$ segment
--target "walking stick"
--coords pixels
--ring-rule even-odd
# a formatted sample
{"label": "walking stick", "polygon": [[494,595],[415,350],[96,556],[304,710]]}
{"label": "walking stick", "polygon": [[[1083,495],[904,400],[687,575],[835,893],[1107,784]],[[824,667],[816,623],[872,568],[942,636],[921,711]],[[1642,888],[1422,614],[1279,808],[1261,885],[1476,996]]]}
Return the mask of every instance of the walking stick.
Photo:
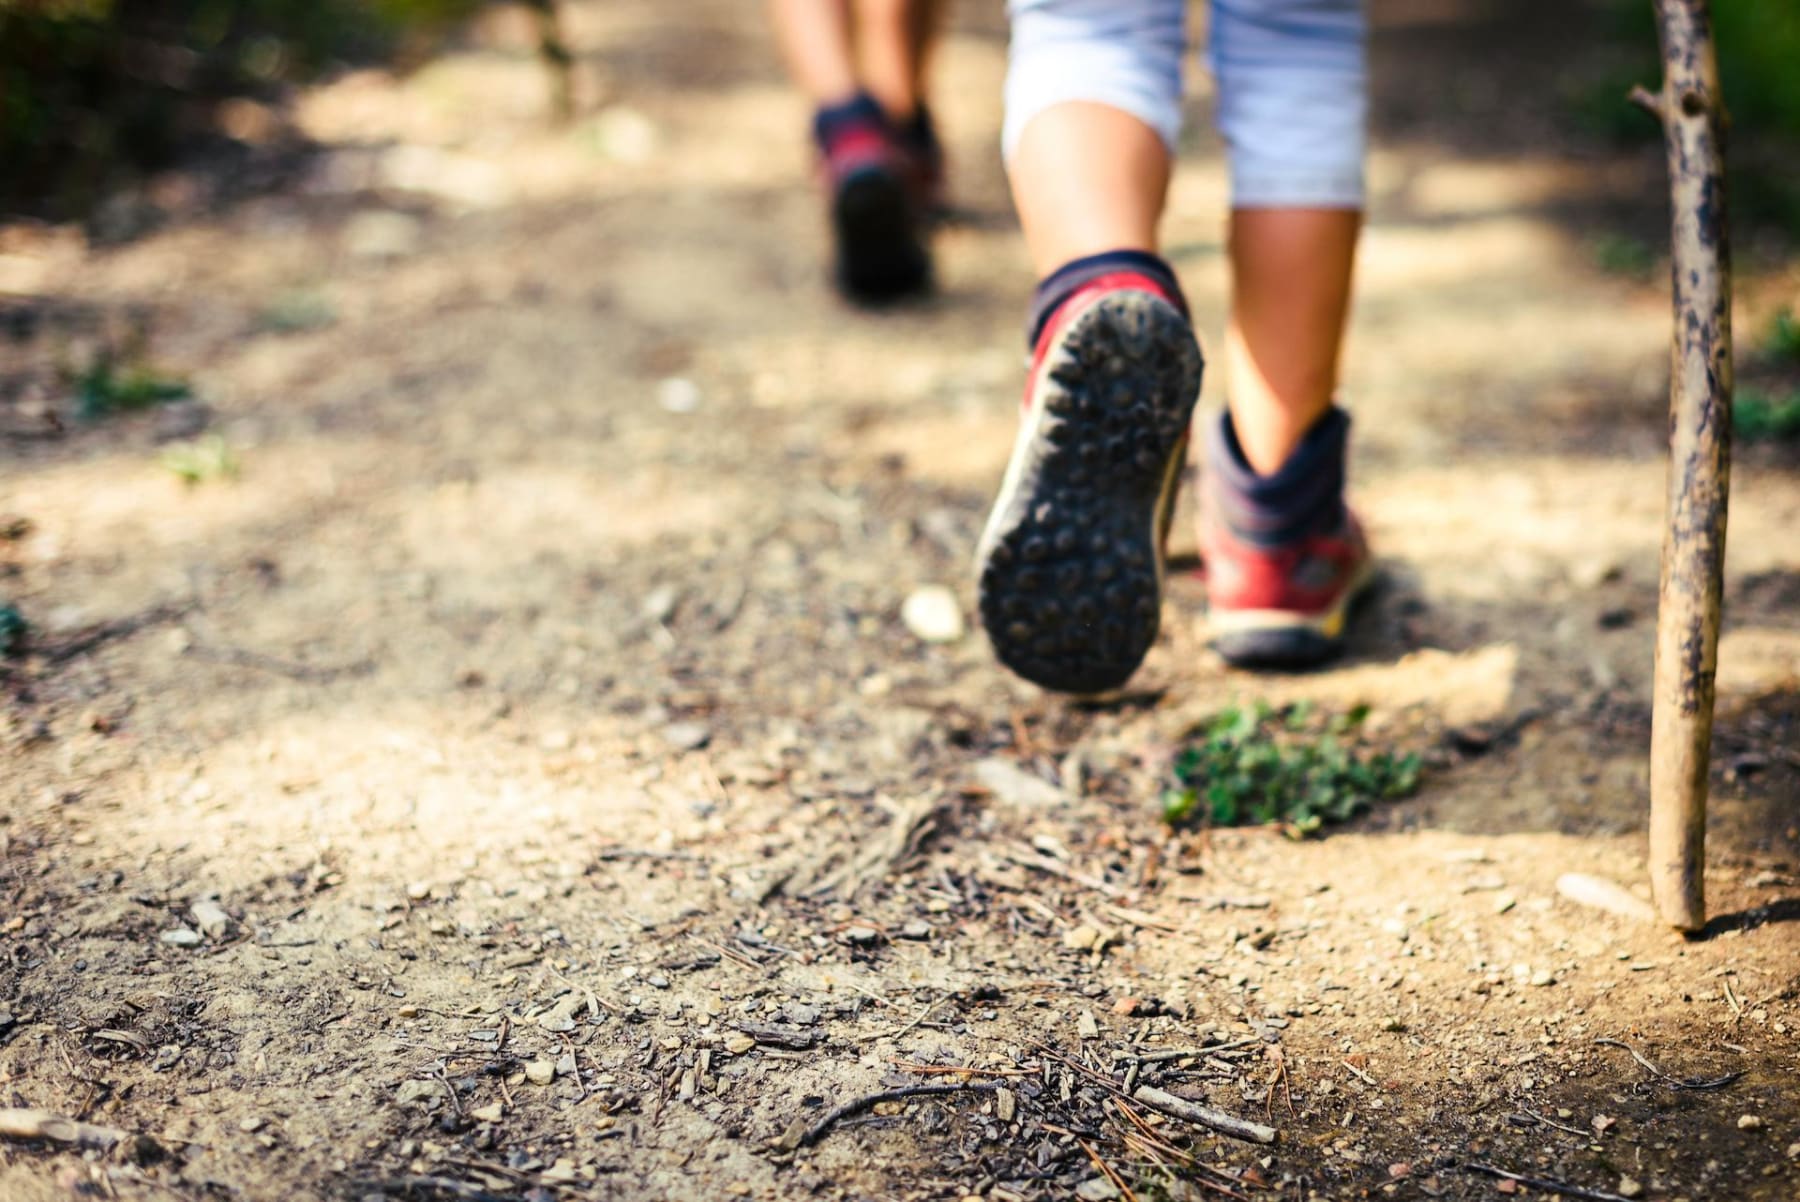
{"label": "walking stick", "polygon": [[1726,217],[1723,138],[1726,124],[1711,29],[1709,0],[1656,0],[1665,73],[1660,93],[1635,88],[1631,98],[1662,122],[1671,187],[1673,310],[1670,434],[1666,528],[1662,554],[1652,712],[1650,858],[1652,886],[1660,914],[1674,927],[1691,932],[1704,926],[1704,838],[1729,486],[1733,373],[1730,324],[1730,269]]}

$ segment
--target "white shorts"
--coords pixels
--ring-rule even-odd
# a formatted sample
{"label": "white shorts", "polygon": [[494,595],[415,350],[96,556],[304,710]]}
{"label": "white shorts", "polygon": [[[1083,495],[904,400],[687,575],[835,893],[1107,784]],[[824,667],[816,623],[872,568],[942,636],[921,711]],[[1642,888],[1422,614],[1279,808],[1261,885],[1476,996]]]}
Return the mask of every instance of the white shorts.
{"label": "white shorts", "polygon": [[[1217,84],[1216,120],[1227,147],[1235,208],[1361,208],[1364,196],[1363,163],[1366,138],[1366,20],[1361,0],[1212,0],[1207,62]],[[1012,26],[1003,145],[1009,159],[1026,125],[1044,109],[1072,100],[1117,107],[1145,122],[1173,151],[1181,128],[1182,60],[1188,48],[1184,0],[1008,0]]]}

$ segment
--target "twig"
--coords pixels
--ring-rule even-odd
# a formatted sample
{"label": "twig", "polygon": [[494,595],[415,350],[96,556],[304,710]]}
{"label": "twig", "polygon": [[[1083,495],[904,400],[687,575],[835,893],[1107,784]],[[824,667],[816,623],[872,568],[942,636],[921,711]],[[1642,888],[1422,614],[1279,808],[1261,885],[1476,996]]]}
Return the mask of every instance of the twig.
{"label": "twig", "polygon": [[1344,1068],[1366,1084],[1379,1087],[1377,1081],[1363,1070],[1352,1064],[1347,1058],[1340,1062]]}
{"label": "twig", "polygon": [[1588,1132],[1556,1122],[1541,1114],[1527,1108],[1522,1108],[1522,1113],[1537,1122],[1579,1137],[1585,1140],[1591,1138]]}
{"label": "twig", "polygon": [[1695,1091],[1718,1089],[1728,1086],[1744,1075],[1744,1070],[1738,1070],[1713,1079],[1695,1078],[1681,1079],[1667,1073],[1624,1042],[1608,1038],[1595,1039],[1596,1045],[1618,1047],[1624,1049],[1643,1067],[1659,1080],[1673,1089]]}
{"label": "twig", "polygon": [[927,1004],[917,1016],[903,1026],[889,1034],[877,1034],[876,1038],[894,1039],[911,1031],[922,1023],[934,1012],[944,999],[940,998]]}
{"label": "twig", "polygon": [[1002,848],[999,853],[1012,863],[1072,882],[1115,899],[1124,897],[1126,892],[1101,879],[1069,868],[1049,858],[1025,852],[1021,849]]}
{"label": "twig", "polygon": [[252,650],[228,646],[212,646],[196,643],[189,648],[189,653],[201,659],[232,666],[265,671],[294,680],[312,683],[325,683],[347,676],[362,676],[373,672],[377,665],[372,659],[365,659],[337,666],[322,666],[299,663]]}
{"label": "twig", "polygon": [[1664,115],[1664,106],[1660,97],[1640,84],[1633,86],[1627,96],[1629,102],[1649,114],[1660,122]]}
{"label": "twig", "polygon": [[1464,1171],[1513,1181],[1531,1188],[1591,1202],[1630,1202],[1622,1195],[1607,1191],[1590,1189],[1552,1179],[1517,1173],[1479,1162],[1466,1162],[1460,1166]]}
{"label": "twig", "polygon": [[1002,1078],[1036,1076],[1038,1071],[1030,1069],[986,1069],[968,1066],[922,1064],[892,1059],[888,1063],[900,1071],[920,1075],[960,1075],[978,1077],[997,1077]]}
{"label": "twig", "polygon": [[1077,1138],[1077,1142],[1093,1163],[1128,1202],[1137,1202],[1136,1196],[1122,1177],[1106,1162],[1098,1154],[1086,1140]]}
{"label": "twig", "polygon": [[906,1100],[914,1097],[946,1095],[961,1092],[994,1092],[1001,1087],[991,1081],[910,1086],[863,1096],[834,1108],[797,1136],[792,1143],[793,1148],[808,1147],[822,1139],[838,1122],[864,1112],[881,1103]]}
{"label": "twig", "polygon": [[629,860],[684,861],[698,861],[701,857],[692,853],[676,851],[658,851],[617,847],[608,847],[595,852],[594,859],[601,862]]}
{"label": "twig", "polygon": [[82,1122],[45,1110],[0,1108],[0,1138],[47,1141],[108,1150],[128,1137],[130,1133],[122,1129]]}
{"label": "twig", "polygon": [[410,1175],[402,1177],[374,1180],[364,1180],[356,1183],[360,1189],[386,1194],[419,1195],[428,1197],[434,1194],[451,1196],[466,1202],[519,1202],[518,1195],[492,1193],[485,1189],[455,1179],[435,1176]]}
{"label": "twig", "polygon": [[1239,1118],[1214,1108],[1190,1101],[1150,1086],[1140,1085],[1131,1096],[1140,1103],[1187,1122],[1214,1130],[1232,1137],[1263,1144],[1274,1143],[1279,1133],[1275,1128]]}

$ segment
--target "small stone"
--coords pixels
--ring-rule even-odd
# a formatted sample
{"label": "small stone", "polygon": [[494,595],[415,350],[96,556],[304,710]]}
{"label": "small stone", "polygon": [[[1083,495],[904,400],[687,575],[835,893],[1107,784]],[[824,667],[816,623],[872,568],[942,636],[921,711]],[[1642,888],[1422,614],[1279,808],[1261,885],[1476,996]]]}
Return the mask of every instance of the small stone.
{"label": "small stone", "polygon": [[1744,1114],[1739,1117],[1736,1125],[1739,1130],[1748,1131],[1762,1130],[1765,1126],[1765,1122],[1760,1116],[1752,1114]]}
{"label": "small stone", "polygon": [[881,939],[881,933],[872,927],[859,925],[850,927],[842,932],[843,939],[849,943],[859,945],[868,945],[876,943]]}
{"label": "small stone", "polygon": [[228,914],[214,899],[202,898],[195,901],[190,908],[190,916],[205,936],[215,940],[223,938],[230,930],[231,920]]}
{"label": "small stone", "polygon": [[646,620],[658,623],[665,623],[674,615],[680,600],[679,590],[673,584],[664,584],[658,586],[645,596],[640,611]]}
{"label": "small stone", "polygon": [[1016,1115],[1017,1097],[1013,1091],[1004,1087],[996,1089],[996,1113],[1001,1122],[1012,1122]]}
{"label": "small stone", "polygon": [[1644,1191],[1644,1186],[1639,1180],[1627,1175],[1622,1175],[1618,1183],[1617,1192],[1623,1197],[1630,1199],[1641,1197]]}
{"label": "small stone", "polygon": [[595,147],[606,157],[625,164],[641,164],[650,159],[657,151],[661,139],[655,124],[643,113],[622,105],[614,105],[600,112],[591,124]]}
{"label": "small stone", "polygon": [[396,1094],[396,1102],[402,1105],[422,1102],[428,1105],[436,1105],[445,1095],[443,1084],[435,1080],[407,1080],[400,1085]]}
{"label": "small stone", "polygon": [[1539,970],[1532,975],[1529,982],[1533,987],[1546,987],[1555,984],[1555,976],[1547,970]]}
{"label": "small stone", "polygon": [[930,584],[918,587],[905,600],[901,609],[901,618],[906,627],[918,638],[927,643],[950,643],[961,639],[967,631],[960,604],[953,590],[943,585]]}
{"label": "small stone", "polygon": [[700,749],[710,742],[712,735],[710,729],[700,722],[678,721],[667,724],[661,731],[663,739],[675,750],[684,752]]}
{"label": "small stone", "polygon": [[265,1120],[260,1117],[252,1116],[240,1121],[238,1125],[240,1131],[247,1133],[253,1133],[261,1129],[265,1124]]}
{"label": "small stone", "polygon": [[1114,1001],[1110,1009],[1115,1016],[1128,1017],[1135,1013],[1141,1004],[1141,1000],[1131,996],[1121,996]]}
{"label": "small stone", "polygon": [[539,748],[544,751],[554,753],[566,752],[573,746],[574,738],[570,731],[562,729],[556,729],[542,732],[538,741]]}
{"label": "small stone", "polygon": [[700,407],[701,397],[699,388],[688,378],[672,377],[660,381],[657,387],[657,399],[659,406],[667,412],[686,415],[694,412]]}
{"label": "small stone", "polygon": [[974,767],[974,775],[977,782],[1005,803],[1027,809],[1041,809],[1056,806],[1067,800],[1062,790],[1018,766],[1015,762],[997,757],[980,760]]}
{"label": "small stone", "polygon": [[931,935],[931,926],[922,920],[913,920],[905,923],[900,929],[899,936],[904,939],[919,941],[928,940]]}
{"label": "small stone", "polygon": [[177,947],[193,947],[198,946],[203,942],[203,938],[198,932],[186,927],[180,927],[160,933],[160,942]]}
{"label": "small stone", "polygon": [[399,211],[364,211],[351,218],[344,227],[343,241],[346,251],[354,258],[381,260],[402,258],[417,252],[423,239],[423,223],[417,218]]}
{"label": "small stone", "polygon": [[1792,1160],[1800,1160],[1800,1142],[1789,1145],[1786,1151],[1786,1156]]}
{"label": "small stone", "polygon": [[504,1105],[499,1101],[486,1106],[473,1108],[468,1112],[472,1118],[480,1122],[495,1123],[501,1121],[504,1115]]}
{"label": "small stone", "polygon": [[1091,949],[1100,938],[1100,933],[1096,928],[1085,924],[1074,927],[1063,935],[1063,946],[1072,950],[1083,951]]}
{"label": "small stone", "polygon": [[756,1042],[752,1037],[739,1033],[727,1037],[724,1044],[725,1049],[732,1055],[743,1055],[755,1048]]}
{"label": "small stone", "polygon": [[1578,904],[1598,909],[1635,921],[1654,922],[1657,914],[1651,905],[1616,883],[1601,877],[1582,873],[1566,873],[1558,877],[1556,884],[1557,891],[1565,898]]}
{"label": "small stone", "polygon": [[574,1076],[578,1070],[575,1055],[571,1052],[563,1054],[555,1063],[555,1070],[558,1075],[567,1076]]}
{"label": "small stone", "polygon": [[548,1060],[536,1060],[527,1063],[524,1070],[526,1077],[531,1083],[542,1086],[551,1084],[554,1080],[556,1075],[556,1067],[554,1063]]}
{"label": "small stone", "polygon": [[1079,1037],[1084,1040],[1098,1038],[1100,1031],[1097,1021],[1092,1012],[1083,1010],[1078,1016],[1077,1023]]}
{"label": "small stone", "polygon": [[430,899],[432,892],[431,882],[423,881],[410,882],[406,887],[406,894],[409,899],[416,902],[422,902]]}
{"label": "small stone", "polygon": [[1094,1177],[1084,1181],[1077,1186],[1075,1192],[1076,1197],[1084,1202],[1109,1202],[1121,1196],[1116,1186],[1106,1177]]}

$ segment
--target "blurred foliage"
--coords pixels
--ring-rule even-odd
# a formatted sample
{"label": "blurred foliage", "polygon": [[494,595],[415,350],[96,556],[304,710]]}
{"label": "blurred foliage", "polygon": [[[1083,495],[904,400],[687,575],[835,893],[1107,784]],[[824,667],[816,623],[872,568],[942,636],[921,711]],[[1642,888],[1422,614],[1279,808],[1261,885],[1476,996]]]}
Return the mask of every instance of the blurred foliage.
{"label": "blurred foliage", "polygon": [[[1754,222],[1774,224],[1800,235],[1800,179],[1791,167],[1800,151],[1800,3],[1795,0],[1715,0],[1711,7],[1722,84],[1732,125],[1731,180],[1733,213]],[[1653,0],[1602,0],[1611,34],[1610,58],[1582,75],[1567,98],[1573,119],[1591,134],[1619,143],[1658,142],[1662,136],[1655,122],[1626,101],[1626,94],[1634,83],[1656,90],[1663,78]]]}
{"label": "blurred foliage", "polygon": [[1350,746],[1368,712],[1365,706],[1327,717],[1305,702],[1277,710],[1263,704],[1223,711],[1197,730],[1198,739],[1179,752],[1174,763],[1174,786],[1163,793],[1163,817],[1172,827],[1197,822],[1223,826],[1280,823],[1296,838],[1314,834],[1327,822],[1344,821],[1376,801],[1410,796],[1418,787],[1422,761],[1417,754],[1398,756],[1385,750],[1366,755]]}
{"label": "blurred foliage", "polygon": [[272,96],[285,84],[308,78],[332,63],[400,52],[409,43],[434,36],[478,7],[482,0],[0,0],[0,198],[0,210],[24,207],[57,215],[79,212],[121,176],[158,168],[211,128],[212,106],[226,96]]}
{"label": "blurred foliage", "polygon": [[212,434],[196,441],[176,443],[165,448],[159,458],[160,464],[190,487],[211,481],[236,479],[240,473],[240,464],[236,454],[221,435]]}
{"label": "blurred foliage", "polygon": [[192,395],[190,386],[183,380],[163,374],[143,363],[123,363],[112,354],[102,351],[73,381],[78,416],[86,420],[97,420],[114,414],[139,411],[157,405],[186,399]]}
{"label": "blurred foliage", "polygon": [[1747,387],[1740,390],[1734,401],[1733,425],[1736,435],[1749,441],[1793,442],[1800,439],[1800,388],[1781,394],[1771,394],[1756,388]]}
{"label": "blurred foliage", "polygon": [[0,605],[0,658],[15,656],[22,650],[29,627],[26,620],[16,606],[9,604]]}

